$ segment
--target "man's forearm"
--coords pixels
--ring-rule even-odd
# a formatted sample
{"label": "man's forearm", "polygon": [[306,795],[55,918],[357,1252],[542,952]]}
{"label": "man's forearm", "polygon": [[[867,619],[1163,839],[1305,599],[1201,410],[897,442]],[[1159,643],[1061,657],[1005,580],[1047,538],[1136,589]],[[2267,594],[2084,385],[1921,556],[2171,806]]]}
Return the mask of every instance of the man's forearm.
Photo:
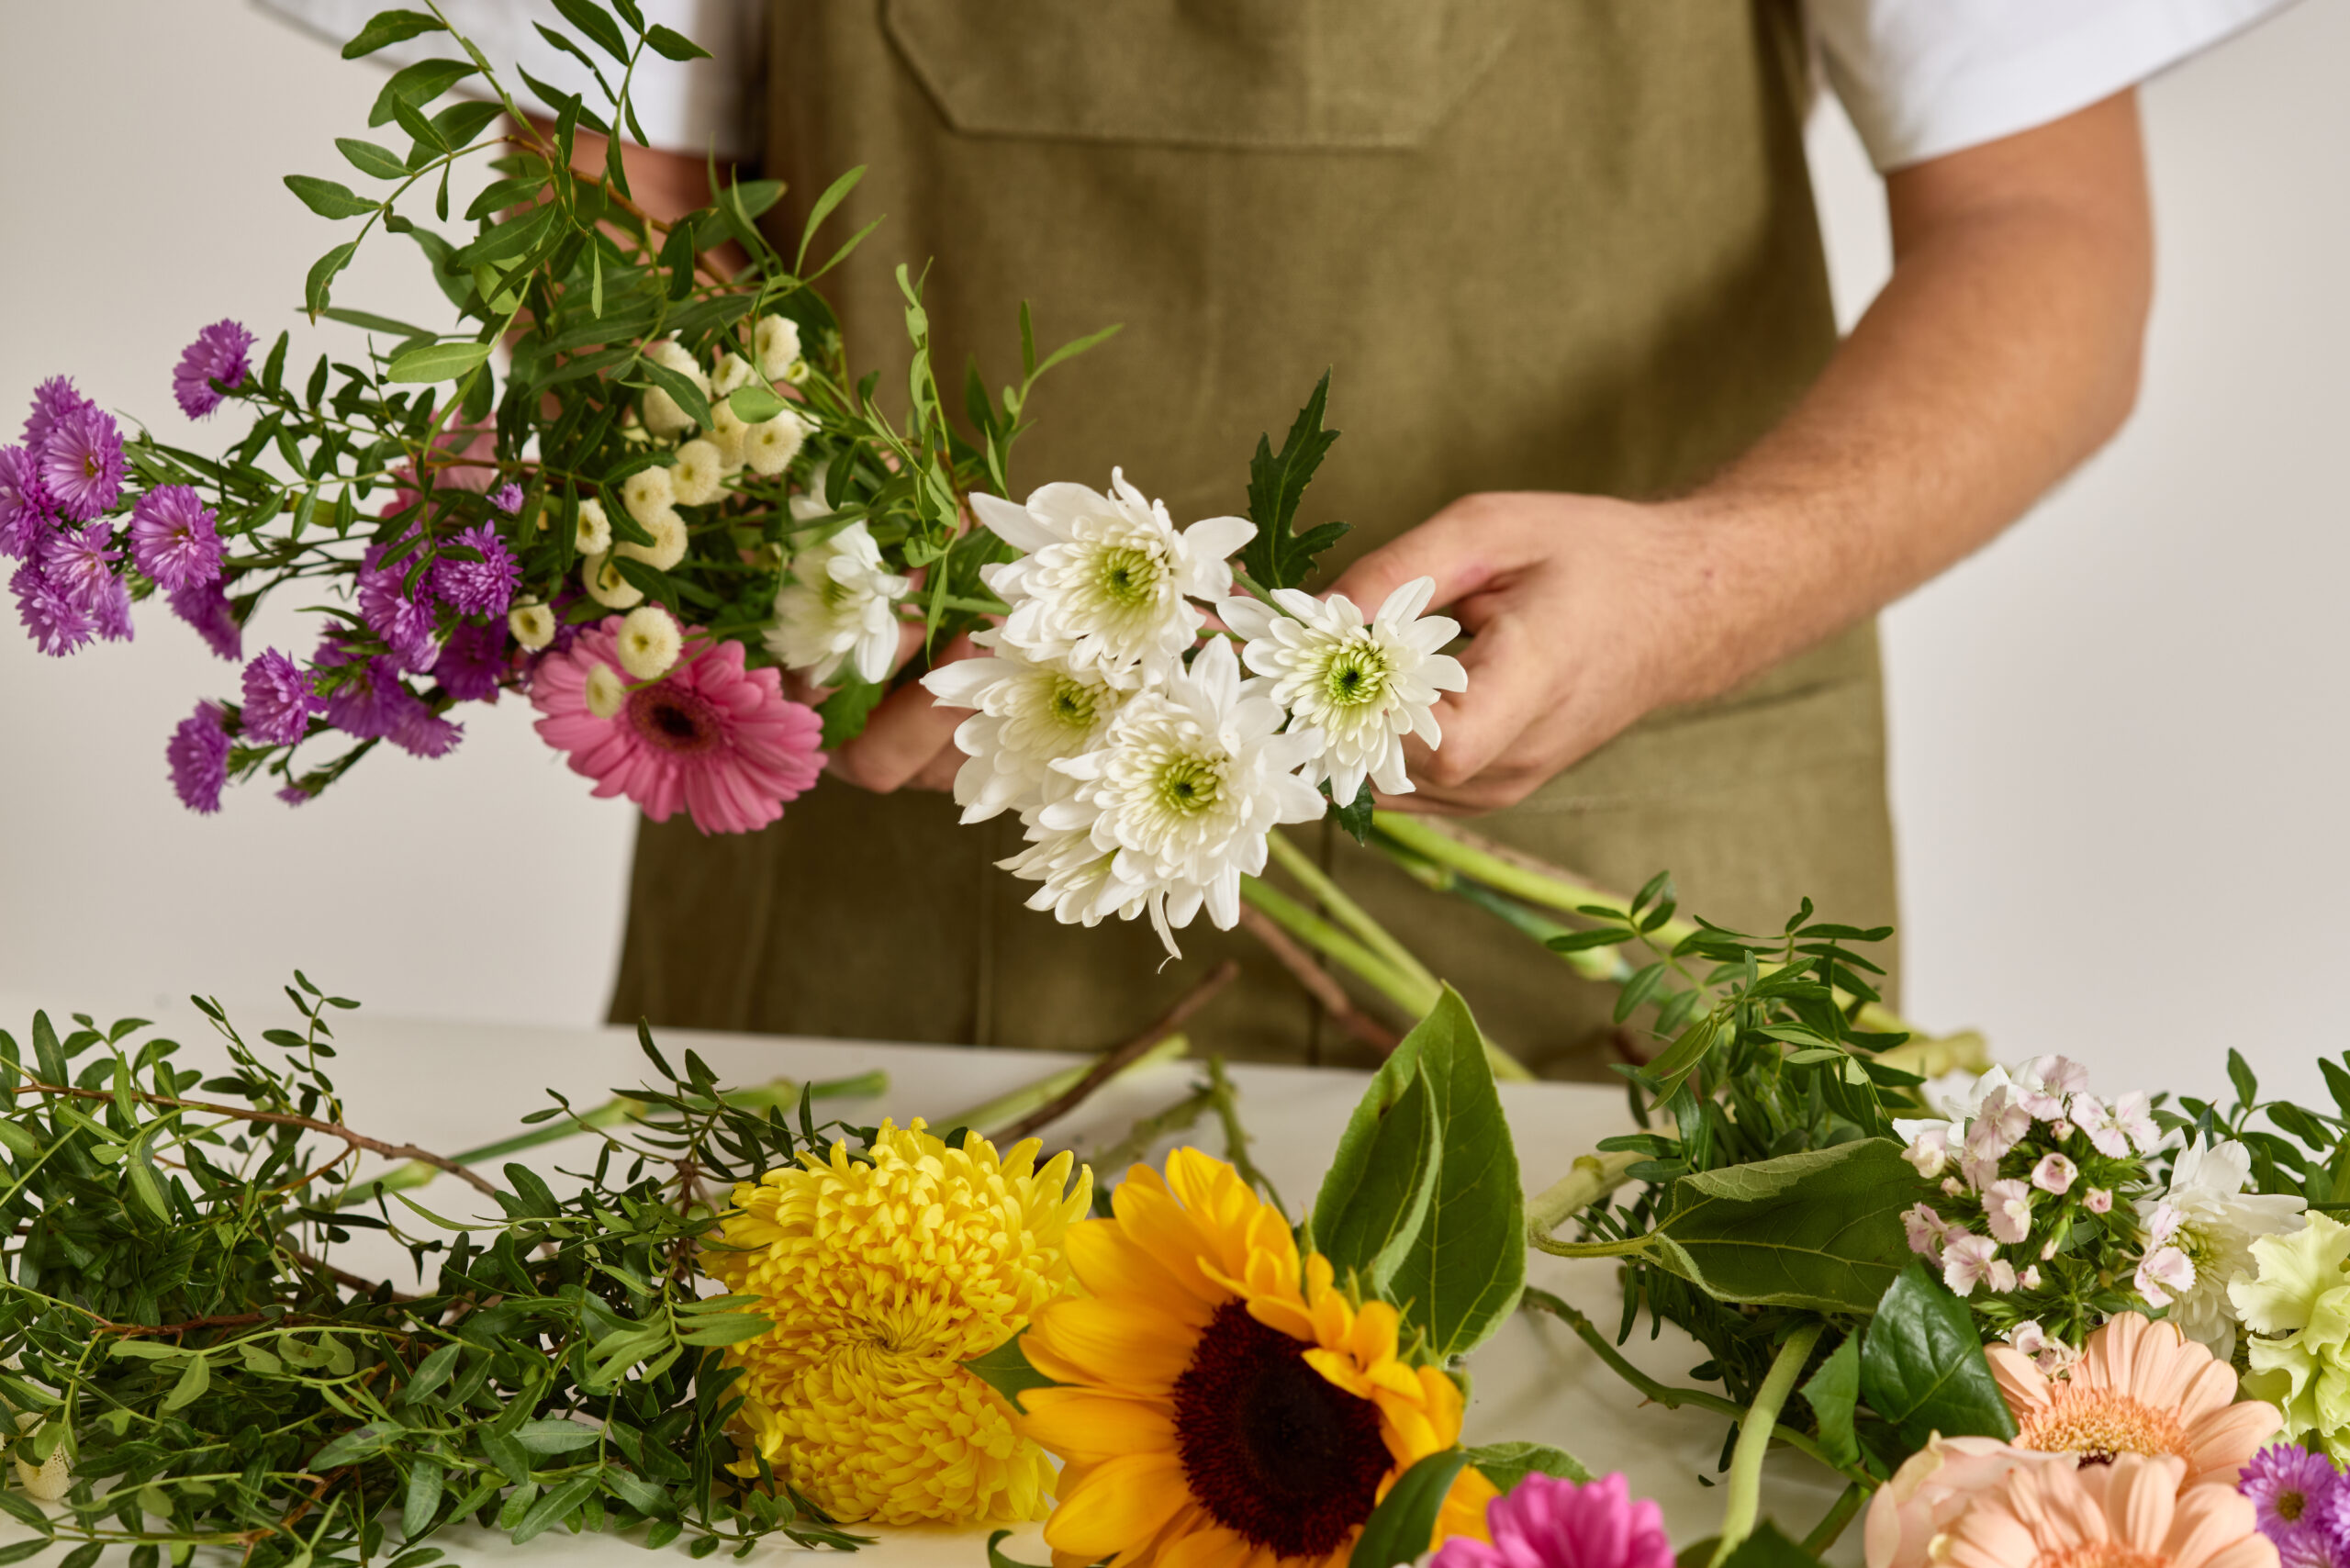
{"label": "man's forearm", "polygon": [[2053,126],[1893,176],[1890,196],[1897,260],[1892,279],[1809,393],[1779,428],[1720,476],[1671,509],[1687,522],[1704,625],[1676,698],[1716,693],[1879,609],[1989,541],[2117,429],[2132,404],[2151,286],[2151,242],[2133,100],[2127,94]]}

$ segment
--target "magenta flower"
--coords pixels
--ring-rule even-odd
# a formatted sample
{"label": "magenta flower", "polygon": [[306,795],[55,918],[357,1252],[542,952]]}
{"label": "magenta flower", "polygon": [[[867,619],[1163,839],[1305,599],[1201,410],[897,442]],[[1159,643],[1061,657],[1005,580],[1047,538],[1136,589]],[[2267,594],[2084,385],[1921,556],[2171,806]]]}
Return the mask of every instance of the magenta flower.
{"label": "magenta flower", "polygon": [[217,409],[223,398],[210,384],[216,381],[228,388],[241,385],[249,369],[247,352],[255,341],[252,333],[233,319],[224,319],[202,330],[184,353],[173,373],[174,395],[184,412],[191,419],[206,417]]}
{"label": "magenta flower", "polygon": [[525,496],[520,485],[509,481],[502,486],[490,496],[490,504],[498,510],[510,515],[519,514],[524,503]]}
{"label": "magenta flower", "polygon": [[118,578],[109,578],[91,610],[97,633],[101,638],[110,641],[130,642],[133,638],[134,631],[131,616],[131,600],[128,585]]}
{"label": "magenta flower", "polygon": [[48,582],[38,565],[28,562],[16,569],[9,585],[17,599],[19,619],[42,653],[58,658],[71,654],[90,641],[96,626],[93,616]]}
{"label": "magenta flower", "polygon": [[266,745],[292,745],[305,737],[310,714],[322,711],[327,704],[315,689],[314,677],[273,647],[249,663],[243,674],[242,725],[246,734]]}
{"label": "magenta flower", "polygon": [[85,523],[111,508],[119,497],[125,468],[120,432],[111,415],[87,404],[62,416],[42,446],[40,478],[57,506],[71,520]]}
{"label": "magenta flower", "polygon": [[403,567],[383,568],[384,546],[369,547],[356,578],[356,602],[363,622],[382,640],[403,669],[420,671],[431,667],[438,655],[433,637],[434,619],[430,599],[408,593]]}
{"label": "magenta flower", "polygon": [[21,445],[0,448],[0,557],[31,558],[50,521],[50,501],[39,477],[37,452]]}
{"label": "magenta flower", "polygon": [[232,661],[241,659],[241,625],[227,596],[224,584],[215,581],[171,591],[168,601],[174,613],[195,629],[218,657]]}
{"label": "magenta flower", "polygon": [[2330,1459],[2297,1445],[2279,1443],[2261,1450],[2243,1468],[2236,1489],[2255,1503],[2256,1527],[2276,1547],[2284,1563],[2306,1567],[2333,1561],[2330,1548],[2338,1533],[2342,1502],[2350,1495]]}
{"label": "magenta flower", "polygon": [[463,727],[439,716],[404,683],[398,666],[389,657],[361,658],[338,641],[323,643],[313,662],[320,668],[362,662],[364,667],[360,678],[337,688],[327,700],[326,715],[335,727],[362,739],[385,739],[418,756],[437,757],[454,748],[462,737]]}
{"label": "magenta flower", "polygon": [[177,725],[166,751],[174,789],[185,806],[202,814],[218,812],[230,745],[225,725],[225,711],[216,703],[200,702],[192,715]]}
{"label": "magenta flower", "polygon": [[103,523],[92,523],[81,528],[63,528],[51,534],[43,544],[40,559],[42,573],[51,588],[68,597],[78,608],[95,614],[116,580],[113,569],[120,552],[113,547],[111,530]]}
{"label": "magenta flower", "polygon": [[502,621],[494,620],[481,625],[461,624],[453,631],[431,673],[448,694],[460,700],[480,700],[493,697],[510,666],[508,650],[508,629]]}
{"label": "magenta flower", "polygon": [[478,561],[443,557],[434,565],[432,588],[440,599],[465,616],[501,617],[507,613],[521,567],[492,525],[486,524],[460,532],[455,543],[478,554]]}
{"label": "magenta flower", "polygon": [[33,406],[23,428],[25,446],[37,455],[40,454],[51,433],[68,415],[94,406],[77,391],[68,377],[55,376],[43,381],[35,392]]}
{"label": "magenta flower", "polygon": [[1494,1542],[1490,1545],[1464,1537],[1450,1538],[1436,1553],[1430,1568],[1673,1568],[1673,1556],[1665,1535],[1660,1508],[1652,1500],[1630,1500],[1625,1476],[1615,1473],[1583,1484],[1537,1473],[1528,1475],[1515,1489],[1487,1505],[1487,1522]]}
{"label": "magenta flower", "polygon": [[392,744],[419,757],[438,758],[453,750],[462,739],[464,726],[434,713],[420,699],[404,722],[388,736]]}
{"label": "magenta flower", "polygon": [[129,529],[132,557],[139,569],[168,591],[208,583],[219,575],[222,553],[215,514],[189,486],[166,484],[149,491],[134,504]]}

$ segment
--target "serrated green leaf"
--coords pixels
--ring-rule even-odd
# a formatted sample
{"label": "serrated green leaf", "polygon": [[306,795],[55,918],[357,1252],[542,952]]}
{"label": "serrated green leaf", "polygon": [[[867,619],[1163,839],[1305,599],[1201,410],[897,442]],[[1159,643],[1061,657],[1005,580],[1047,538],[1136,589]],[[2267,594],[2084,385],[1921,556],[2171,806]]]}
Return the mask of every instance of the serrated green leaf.
{"label": "serrated green leaf", "polygon": [[1271,451],[1269,435],[1261,436],[1250,465],[1248,513],[1258,531],[1241,553],[1241,562],[1255,582],[1267,588],[1300,586],[1313,568],[1314,559],[1341,538],[1348,525],[1326,523],[1301,536],[1294,532],[1294,519],[1305,489],[1338,432],[1323,429],[1330,375],[1326,370],[1292,425],[1278,455]]}

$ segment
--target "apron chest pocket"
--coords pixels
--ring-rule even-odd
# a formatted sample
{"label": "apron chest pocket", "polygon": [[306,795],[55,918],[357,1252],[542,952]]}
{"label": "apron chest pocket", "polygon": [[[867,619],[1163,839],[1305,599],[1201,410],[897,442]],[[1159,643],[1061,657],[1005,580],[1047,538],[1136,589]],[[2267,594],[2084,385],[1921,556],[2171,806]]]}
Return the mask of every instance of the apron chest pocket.
{"label": "apron chest pocket", "polygon": [[1424,143],[1499,56],[1513,29],[1517,0],[885,0],[886,26],[896,46],[949,123],[964,134],[1228,149],[1404,149]]}

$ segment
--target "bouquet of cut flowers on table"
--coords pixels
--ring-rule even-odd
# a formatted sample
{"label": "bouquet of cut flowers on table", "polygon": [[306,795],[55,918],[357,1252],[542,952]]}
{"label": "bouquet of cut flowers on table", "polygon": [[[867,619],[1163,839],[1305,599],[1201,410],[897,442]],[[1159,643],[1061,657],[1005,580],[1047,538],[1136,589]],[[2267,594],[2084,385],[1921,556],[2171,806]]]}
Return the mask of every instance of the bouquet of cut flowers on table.
{"label": "bouquet of cut flowers on table", "polygon": [[[704,833],[748,832],[775,821],[900,678],[971,711],[957,794],[972,820],[1016,812],[1031,846],[1009,866],[1062,921],[1150,916],[1164,936],[1203,907],[1227,928],[1271,827],[1343,807],[1368,812],[1368,779],[1404,791],[1403,737],[1439,738],[1430,706],[1464,679],[1423,584],[1365,613],[1295,589],[1344,525],[1293,526],[1301,492],[1334,434],[1321,428],[1326,377],[1278,454],[1261,442],[1250,475],[1251,516],[1177,523],[1115,469],[1108,491],[1056,482],[1018,504],[999,498],[1038,377],[1107,332],[1039,356],[1024,307],[1021,377],[993,395],[972,366],[957,424],[941,386],[918,278],[899,269],[913,358],[901,418],[853,371],[837,321],[814,286],[864,235],[811,264],[819,233],[862,171],[820,195],[789,256],[756,221],[783,194],[772,180],[725,184],[711,207],[664,225],[633,203],[614,132],[631,125],[627,74],[644,50],[677,60],[702,52],[629,4],[567,6],[577,37],[546,29],[585,62],[599,50],[621,84],[599,105],[522,75],[547,119],[537,130],[489,61],[435,13],[385,11],[344,51],[444,34],[449,50],[392,74],[369,116],[408,142],[338,141],[366,190],[305,174],[285,183],[318,215],[358,227],[308,271],[308,313],[368,331],[365,354],[291,369],[289,334],[267,349],[232,319],[200,330],[173,373],[177,403],[192,418],[235,407],[250,422],[224,454],[177,449],[123,425],[59,376],[39,386],[20,442],[0,449],[0,548],[24,628],[52,656],[133,635],[135,603],[158,596],[242,671],[235,695],[198,702],[167,744],[172,783],[191,809],[217,811],[225,783],[267,778],[289,803],[310,801],[381,745],[434,758],[458,745],[473,705],[526,695],[543,737],[605,796],[625,796],[657,822],[683,810]],[[335,303],[335,283],[363,242],[411,242],[452,305],[454,330],[412,325]],[[264,598],[292,590],[322,617],[308,646],[248,650],[242,630]],[[485,157],[496,176],[449,231],[452,168]],[[581,132],[606,136],[613,155],[593,174],[573,166]],[[812,708],[787,695],[787,674],[827,693]],[[963,636],[992,658],[942,662]]]}

